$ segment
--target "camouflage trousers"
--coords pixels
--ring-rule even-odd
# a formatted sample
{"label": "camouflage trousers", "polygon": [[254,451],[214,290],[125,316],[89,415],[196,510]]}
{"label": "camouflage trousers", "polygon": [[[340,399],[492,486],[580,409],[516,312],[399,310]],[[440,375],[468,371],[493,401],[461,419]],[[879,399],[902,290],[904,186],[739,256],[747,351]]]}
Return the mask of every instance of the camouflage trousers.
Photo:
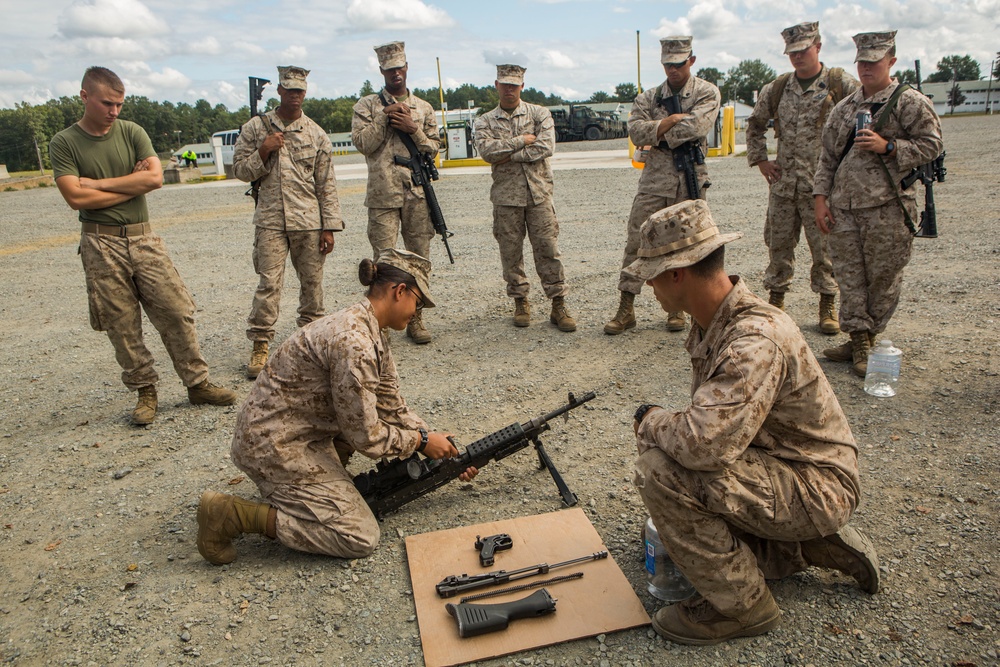
{"label": "camouflage trousers", "polygon": [[96,330],[106,332],[114,348],[117,362],[122,369],[122,382],[131,390],[158,383],[158,375],[154,368],[154,358],[144,343],[142,329],[142,310],[159,334],[176,372],[186,387],[197,385],[208,378],[208,367],[201,354],[194,321],[195,305],[190,293],[171,261],[164,242],[157,234],[151,232],[140,236],[122,237],[93,233],[82,233],[80,244],[80,254],[85,274],[91,326]]}
{"label": "camouflage trousers", "polygon": [[849,483],[844,485],[832,469],[777,459],[752,446],[741,457],[721,471],[687,470],[654,444],[637,459],[634,483],[655,524],[668,555],[698,592],[724,615],[738,617],[750,610],[766,590],[765,579],[779,579],[808,567],[802,552],[801,542],[833,534],[849,521],[857,501]]}
{"label": "camouflage trousers", "polygon": [[[275,484],[259,479],[254,479],[264,500],[277,510],[276,527],[276,538],[283,546],[300,551],[344,558],[362,558],[371,554],[379,543],[380,531],[378,522],[345,470],[341,479],[318,483],[300,484]],[[247,473],[253,479],[254,475]]]}
{"label": "camouflage trousers", "polygon": [[398,235],[402,235],[404,248],[430,260],[430,242],[435,235],[425,199],[418,196],[408,187],[404,192],[404,202],[402,208],[369,208],[367,234],[373,250],[373,258],[382,250],[396,247]]}
{"label": "camouflage trousers", "polygon": [[[829,236],[829,245],[835,273],[840,287],[841,301],[839,320],[841,329],[846,333],[867,331],[878,334],[885,330],[898,305],[901,292],[903,270],[910,258],[913,238],[905,224],[904,217],[898,201],[891,201],[881,206],[852,210],[833,208],[834,226]],[[918,219],[916,205],[912,199],[904,199],[912,220]]]}
{"label": "camouflage trousers", "polygon": [[[638,257],[637,253],[640,246],[640,237],[639,233],[641,226],[650,215],[683,200],[683,198],[658,196],[638,191],[634,198],[627,225],[627,238],[621,266],[623,269],[635,261]],[[643,281],[621,272],[618,290],[638,295],[643,285]]]}
{"label": "camouflage trousers", "polygon": [[246,333],[250,341],[270,341],[274,339],[287,258],[290,257],[300,283],[298,315],[296,322],[300,327],[323,316],[323,270],[326,257],[319,249],[321,230],[287,232],[283,230],[256,227],[252,258],[255,271],[260,278],[253,300]]}
{"label": "camouflage trousers", "polygon": [[557,242],[559,228],[552,201],[547,201],[541,204],[523,207],[494,205],[493,234],[499,246],[503,277],[507,285],[507,295],[514,298],[528,297],[529,283],[524,269],[523,252],[524,239],[526,235],[531,245],[536,273],[539,277],[546,297],[550,299],[568,294],[564,273]]}
{"label": "camouflage trousers", "polygon": [[795,250],[803,229],[812,257],[810,280],[811,288],[814,293],[832,295],[836,294],[838,286],[834,278],[827,240],[815,223],[814,198],[811,194],[804,194],[791,198],[770,194],[763,238],[769,250],[769,263],[764,275],[764,286],[768,291],[787,292],[794,274]]}

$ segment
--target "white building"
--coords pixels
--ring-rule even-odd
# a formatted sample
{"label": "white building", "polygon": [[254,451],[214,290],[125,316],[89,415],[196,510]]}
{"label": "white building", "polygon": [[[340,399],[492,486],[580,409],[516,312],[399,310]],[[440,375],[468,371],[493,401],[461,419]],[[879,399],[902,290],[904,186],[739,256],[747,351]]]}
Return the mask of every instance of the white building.
{"label": "white building", "polygon": [[[966,99],[959,105],[955,106],[954,113],[986,113],[988,96],[990,112],[994,113],[1000,110],[1000,91],[997,81],[979,80],[958,82],[959,89]],[[948,102],[948,94],[954,84],[950,81],[941,83],[927,83],[921,84],[922,92],[932,99],[935,111],[940,117],[953,111]]]}

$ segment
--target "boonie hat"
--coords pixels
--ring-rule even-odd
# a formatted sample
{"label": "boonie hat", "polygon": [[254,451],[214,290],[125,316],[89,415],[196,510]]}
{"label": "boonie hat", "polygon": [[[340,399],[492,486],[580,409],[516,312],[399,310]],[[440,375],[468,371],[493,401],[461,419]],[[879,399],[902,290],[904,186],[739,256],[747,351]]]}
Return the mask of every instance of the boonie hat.
{"label": "boonie hat", "polygon": [[429,293],[429,277],[432,267],[431,261],[423,257],[408,251],[391,248],[380,251],[375,263],[387,264],[405,272],[414,278],[421,295],[425,308],[433,308],[435,305]]}
{"label": "boonie hat", "polygon": [[512,64],[497,65],[497,83],[523,85],[524,75],[526,68]]}
{"label": "boonie hat", "polygon": [[300,67],[294,66],[278,66],[279,80],[279,85],[288,90],[307,90],[307,77],[310,71]]}
{"label": "boonie hat", "polygon": [[857,48],[857,54],[855,62],[876,62],[882,60],[888,52],[894,45],[894,38],[898,31],[891,31],[860,33],[852,36]]}
{"label": "boonie hat", "polygon": [[640,227],[640,247],[637,253],[639,258],[623,270],[625,274],[644,281],[652,279],[666,271],[690,266],[696,263],[724,244],[743,237],[742,232],[720,234],[705,200],[698,199],[684,201],[654,213]]}
{"label": "boonie hat", "polygon": [[406,65],[405,47],[405,43],[401,41],[395,41],[382,45],[373,47],[376,53],[379,63],[380,68],[384,70],[399,68]]}
{"label": "boonie hat", "polygon": [[661,47],[661,64],[676,63],[680,63],[687,60],[692,55],[692,36],[670,36],[665,38],[660,39]]}
{"label": "boonie hat", "polygon": [[785,42],[784,54],[788,54],[804,50],[816,43],[820,42],[819,27],[819,22],[805,22],[789,27],[783,30],[781,34]]}

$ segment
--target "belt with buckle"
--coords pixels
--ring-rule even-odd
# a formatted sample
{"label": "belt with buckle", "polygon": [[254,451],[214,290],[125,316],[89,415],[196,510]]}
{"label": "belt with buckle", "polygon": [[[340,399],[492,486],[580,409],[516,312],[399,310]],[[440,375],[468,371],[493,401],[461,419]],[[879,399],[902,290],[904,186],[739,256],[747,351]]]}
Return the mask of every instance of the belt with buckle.
{"label": "belt with buckle", "polygon": [[93,233],[121,237],[130,237],[143,235],[151,232],[151,227],[148,222],[123,225],[111,225],[88,222],[82,222],[82,233]]}

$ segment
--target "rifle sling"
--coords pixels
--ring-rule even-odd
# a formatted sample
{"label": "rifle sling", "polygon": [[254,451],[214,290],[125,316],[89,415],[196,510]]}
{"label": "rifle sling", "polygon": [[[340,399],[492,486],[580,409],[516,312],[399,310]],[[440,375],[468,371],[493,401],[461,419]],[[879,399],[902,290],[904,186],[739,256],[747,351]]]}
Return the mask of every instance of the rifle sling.
{"label": "rifle sling", "polygon": [[[916,235],[916,229],[909,213],[902,199],[900,191],[897,185],[888,169],[884,156],[879,156],[879,161],[889,185],[896,197],[904,216],[904,221],[908,229],[912,235]],[[894,110],[900,97],[905,91],[910,89],[909,84],[900,84],[887,101],[878,118],[875,122],[872,128],[876,133],[881,130],[888,121],[890,115]]]}

